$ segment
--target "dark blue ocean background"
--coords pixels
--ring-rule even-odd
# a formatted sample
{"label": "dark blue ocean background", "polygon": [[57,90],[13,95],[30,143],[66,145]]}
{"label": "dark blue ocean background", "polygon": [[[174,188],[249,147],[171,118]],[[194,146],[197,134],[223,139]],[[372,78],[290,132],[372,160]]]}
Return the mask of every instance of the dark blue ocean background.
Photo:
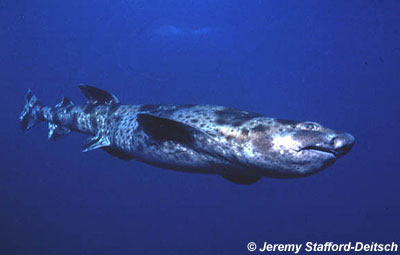
{"label": "dark blue ocean background", "polygon": [[[225,1],[160,1],[74,1],[16,1],[0,1],[1,158],[0,179],[0,255],[24,254],[249,254],[245,246],[252,240],[261,246],[263,241],[284,243],[369,241],[388,242],[400,240],[400,153],[400,1]],[[235,185],[218,176],[182,173],[157,168],[135,161],[121,161],[100,150],[82,154],[81,149],[87,136],[75,133],[53,143],[47,140],[47,125],[42,123],[25,134],[19,129],[18,115],[29,87],[43,104],[54,105],[64,96],[70,97],[75,104],[84,104],[85,100],[78,88],[78,84],[90,84],[112,92],[125,104],[156,103],[191,103],[224,105],[285,119],[317,121],[329,127],[354,134],[356,143],[352,151],[321,173],[302,179],[284,180],[264,178],[250,186]]]}

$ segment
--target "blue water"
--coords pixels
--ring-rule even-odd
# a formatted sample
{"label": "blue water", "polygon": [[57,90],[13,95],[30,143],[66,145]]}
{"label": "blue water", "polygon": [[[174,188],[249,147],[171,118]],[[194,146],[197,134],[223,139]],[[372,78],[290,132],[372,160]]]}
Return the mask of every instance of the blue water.
{"label": "blue water", "polygon": [[[125,1],[22,1],[0,1],[1,153],[0,188],[0,254],[249,254],[246,247],[248,242],[298,242],[398,241],[400,237],[400,159],[399,155],[400,129],[400,1]],[[78,84],[90,84],[113,92],[124,103],[191,103],[225,105],[279,118],[317,121],[329,127],[351,133],[357,140],[352,151],[323,172],[303,179],[281,180],[264,178],[251,186],[235,185],[217,176],[182,173],[160,169],[137,162],[117,160],[100,150],[87,153],[80,152],[86,136],[74,133],[56,142],[47,141],[47,124],[39,125],[26,134],[22,133],[17,120],[25,91],[30,88],[44,104],[55,105],[65,94],[76,104],[84,104],[85,100],[77,88]]]}

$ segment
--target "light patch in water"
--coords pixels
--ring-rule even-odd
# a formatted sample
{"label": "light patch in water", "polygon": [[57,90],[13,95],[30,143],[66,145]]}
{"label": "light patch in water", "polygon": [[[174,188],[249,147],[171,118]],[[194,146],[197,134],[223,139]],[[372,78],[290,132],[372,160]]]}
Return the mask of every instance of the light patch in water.
{"label": "light patch in water", "polygon": [[195,29],[178,27],[173,25],[162,25],[155,30],[156,33],[163,36],[188,36],[192,35],[193,36],[198,36],[205,35],[210,33],[214,30],[213,29],[209,27],[203,27]]}

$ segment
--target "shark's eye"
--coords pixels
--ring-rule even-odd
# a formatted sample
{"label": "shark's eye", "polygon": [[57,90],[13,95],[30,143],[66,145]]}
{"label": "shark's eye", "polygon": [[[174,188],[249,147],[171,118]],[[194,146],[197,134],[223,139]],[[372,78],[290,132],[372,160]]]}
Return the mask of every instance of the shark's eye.
{"label": "shark's eye", "polygon": [[303,122],[305,123],[301,123],[300,126],[301,129],[312,131],[317,131],[321,128],[320,127],[317,123],[309,122]]}

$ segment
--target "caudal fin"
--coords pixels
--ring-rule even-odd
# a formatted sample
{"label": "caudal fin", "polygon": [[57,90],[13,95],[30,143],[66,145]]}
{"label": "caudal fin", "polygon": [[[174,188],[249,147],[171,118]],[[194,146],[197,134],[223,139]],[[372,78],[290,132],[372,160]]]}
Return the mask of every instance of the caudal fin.
{"label": "caudal fin", "polygon": [[29,88],[25,96],[25,104],[19,117],[21,129],[25,132],[27,130],[33,127],[39,120],[37,115],[37,111],[40,110],[41,106],[36,96],[35,97]]}
{"label": "caudal fin", "polygon": [[71,107],[74,105],[69,98],[64,97],[61,102],[56,105],[52,108],[42,106],[42,105],[38,100],[36,96],[35,97],[29,88],[25,96],[25,104],[19,117],[20,121],[21,129],[25,131],[33,127],[37,123],[43,120],[49,122],[49,131],[48,138],[51,140],[56,140],[70,133],[70,129],[54,121],[55,119],[53,115],[57,114],[56,112],[63,109]]}

